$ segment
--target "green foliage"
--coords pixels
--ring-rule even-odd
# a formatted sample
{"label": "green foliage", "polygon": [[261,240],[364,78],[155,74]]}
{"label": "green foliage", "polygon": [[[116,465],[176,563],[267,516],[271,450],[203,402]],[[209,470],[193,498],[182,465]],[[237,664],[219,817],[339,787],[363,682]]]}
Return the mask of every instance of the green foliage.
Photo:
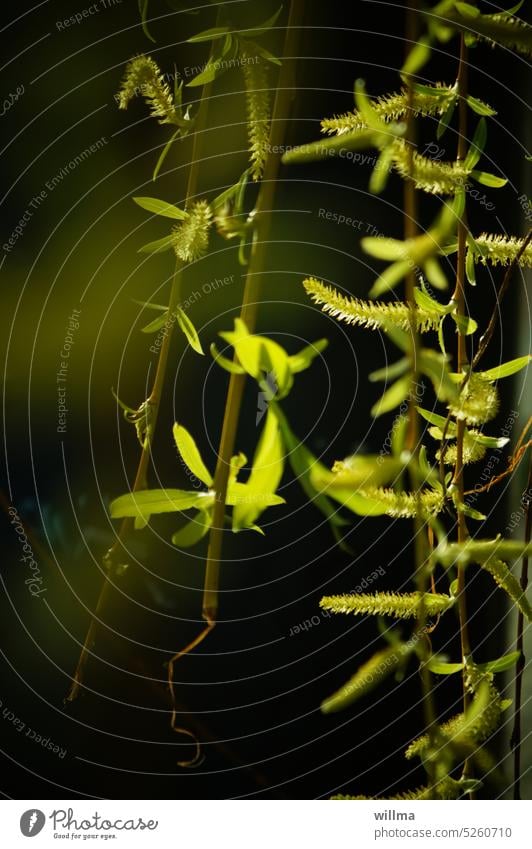
{"label": "green foliage", "polygon": [[479,10],[466,3],[459,3],[445,0],[432,11],[437,16],[440,24],[446,24],[458,31],[465,33],[469,44],[473,44],[479,40],[485,41],[493,45],[499,45],[518,52],[526,56],[532,56],[532,28],[522,20],[514,17],[511,13],[505,11],[494,14],[480,14]]}
{"label": "green foliage", "polygon": [[[474,751],[476,747],[490,737],[499,724],[502,712],[509,704],[503,700],[493,682],[493,673],[483,671],[471,662],[467,662],[465,668],[465,685],[472,698],[471,704],[465,713],[459,714],[444,722],[438,729],[438,747],[441,753],[445,749],[450,750],[454,759],[459,759],[466,753]],[[408,747],[405,753],[407,760],[417,756],[426,757],[431,749],[431,741],[429,735],[425,734],[414,740]]]}
{"label": "green foliage", "polygon": [[[284,466],[284,449],[278,420],[272,408],[270,408],[267,413],[264,426],[256,450],[251,471],[247,483],[248,491],[252,494],[260,495],[265,493],[269,495],[275,494],[282,478]],[[253,527],[262,510],[261,502],[255,503],[251,501],[237,504],[233,511],[233,530],[249,527]]]}
{"label": "green foliage", "polygon": [[372,658],[362,665],[355,674],[342,687],[323,702],[321,706],[322,712],[326,714],[336,712],[344,709],[376,688],[388,677],[403,667],[414,649],[415,641],[408,643],[401,643],[396,646],[390,646],[374,654]]}
{"label": "green foliage", "polygon": [[[215,497],[212,478],[192,436],[182,425],[175,423],[173,430],[174,439],[179,453],[193,480],[206,486],[207,490],[200,490],[196,487],[191,490],[169,489],[148,489],[125,494],[113,500],[110,505],[110,516],[115,519],[127,517],[134,518],[137,528],[145,527],[152,515],[185,511],[192,509],[198,511],[199,516],[172,537],[176,544],[191,545],[199,541],[210,528]],[[241,530],[248,527],[255,530],[254,519],[268,507],[286,503],[271,488],[272,478],[263,476],[264,489],[260,487],[256,475],[245,484],[237,480],[238,471],[246,461],[243,455],[233,458],[233,473],[229,479],[226,505],[236,508],[238,518],[233,522],[233,530]],[[267,452],[271,444],[262,446],[261,452],[262,466],[266,465],[271,457]]]}

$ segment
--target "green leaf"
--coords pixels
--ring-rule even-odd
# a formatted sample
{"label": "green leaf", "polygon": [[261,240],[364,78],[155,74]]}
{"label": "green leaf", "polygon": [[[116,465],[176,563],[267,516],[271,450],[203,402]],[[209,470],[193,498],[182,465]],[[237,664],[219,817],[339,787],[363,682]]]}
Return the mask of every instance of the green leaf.
{"label": "green leaf", "polygon": [[406,247],[403,241],[390,238],[380,237],[365,237],[361,239],[360,244],[363,250],[370,255],[379,259],[393,261],[399,259],[404,259],[406,251]]}
{"label": "green leaf", "polygon": [[447,314],[452,311],[454,305],[453,303],[445,305],[434,299],[425,291],[424,291],[416,287],[414,289],[414,297],[417,305],[423,309],[443,315]]}
{"label": "green leaf", "polygon": [[483,521],[487,519],[486,515],[464,503],[460,503],[455,499],[455,506],[458,512],[462,513],[472,519],[478,521]]}
{"label": "green leaf", "polygon": [[460,13],[467,17],[475,18],[480,14],[480,10],[477,7],[465,2],[459,2],[459,0],[456,0],[455,4],[454,4]]}
{"label": "green leaf", "polygon": [[452,312],[451,315],[452,318],[456,324],[458,329],[462,335],[470,335],[477,331],[478,326],[477,322],[473,319],[469,317]]}
{"label": "green leaf", "polygon": [[216,40],[224,37],[229,31],[229,27],[216,27],[205,30],[187,39],[188,43],[199,43],[207,41]]}
{"label": "green leaf", "polygon": [[184,462],[193,475],[208,487],[212,487],[213,480],[201,457],[199,450],[191,434],[181,425],[176,422],[173,427],[173,434],[176,446]]}
{"label": "green leaf", "polygon": [[477,163],[485,147],[487,139],[487,125],[485,119],[481,118],[477,126],[469,149],[464,162],[466,170],[471,171]]}
{"label": "green leaf", "polygon": [[232,37],[228,34],[221,33],[226,36],[223,44],[216,43],[213,47],[212,52],[203,70],[187,84],[187,87],[198,87],[212,82],[228,70],[230,66],[230,62],[222,62],[223,58],[232,46]]}
{"label": "green leaf", "polygon": [[314,360],[328,345],[328,340],[324,338],[317,341],[303,348],[295,355],[289,356],[288,360],[290,369],[292,373],[298,373],[308,368]]}
{"label": "green leaf", "polygon": [[374,298],[379,296],[388,291],[392,290],[410,271],[411,265],[409,260],[398,261],[389,266],[377,279],[370,290],[369,295]]}
{"label": "green leaf", "polygon": [[332,157],[336,154],[348,150],[356,150],[377,147],[385,141],[392,138],[392,131],[388,131],[389,139],[383,132],[379,133],[371,129],[364,129],[357,131],[335,136],[299,146],[284,153],[281,161],[285,164],[293,164],[311,162]]}
{"label": "green leaf", "polygon": [[149,197],[133,197],[133,201],[139,206],[144,209],[155,214],[176,220],[185,220],[187,216],[186,212],[182,211],[174,205],[158,199]]}
{"label": "green leaf", "polygon": [[[273,340],[267,337],[249,333],[245,324],[241,319],[236,318],[234,331],[220,333],[221,337],[233,345],[238,360],[247,373],[257,380],[261,382],[261,387],[267,394],[280,398],[284,397],[289,391],[293,382],[293,376],[290,369],[289,358],[285,350]],[[262,379],[266,376],[266,382]]]}
{"label": "green leaf", "polygon": [[404,374],[410,368],[410,361],[406,358],[402,358],[391,365],[388,365],[369,374],[368,378],[372,382],[387,380],[392,380]]}
{"label": "green leaf", "polygon": [[245,369],[237,363],[222,355],[217,349],[215,343],[211,343],[210,350],[212,356],[217,364],[229,373],[240,374],[246,374]]}
{"label": "green leaf", "polygon": [[431,53],[430,41],[427,36],[423,36],[418,40],[413,48],[409,51],[407,59],[401,70],[403,74],[415,74],[426,64],[430,57]]}
{"label": "green leaf", "polygon": [[437,129],[437,139],[439,140],[443,135],[448,127],[450,122],[452,119],[457,103],[457,98],[453,97],[439,121]]}
{"label": "green leaf", "polygon": [[162,328],[168,323],[168,312],[156,318],[140,329],[142,333],[151,333],[158,332]]}
{"label": "green leaf", "polygon": [[260,56],[276,66],[280,66],[282,63],[280,59],[258,43],[254,42],[253,45],[253,50]]}
{"label": "green leaf", "polygon": [[172,135],[168,141],[165,145],[156,163],[152,177],[152,180],[155,181],[166,158],[173,144],[181,132],[181,128],[178,128]]}
{"label": "green leaf", "polygon": [[532,543],[504,539],[499,536],[493,539],[470,539],[463,543],[440,543],[435,550],[435,558],[446,567],[457,565],[467,565],[472,562],[482,565],[487,559],[493,557],[505,560],[514,560],[520,557],[532,555]]}
{"label": "green leaf", "polygon": [[470,172],[470,176],[479,183],[486,186],[494,188],[499,188],[504,186],[507,184],[508,180],[484,171],[474,169]]}
{"label": "green leaf", "polygon": [[285,454],[300,485],[310,501],[327,519],[333,529],[338,528],[346,524],[345,520],[339,515],[337,506],[332,503],[330,499],[317,488],[312,481],[312,473],[318,475],[331,474],[328,470],[296,436],[292,431],[286,417],[281,409],[280,405],[275,402],[271,402],[271,409],[275,412],[281,431],[285,448]]}
{"label": "green leaf", "polygon": [[493,116],[497,114],[495,110],[491,107],[480,100],[476,98],[471,95],[467,95],[467,102],[471,109],[476,113],[482,116]]}
{"label": "green leaf", "polygon": [[438,655],[434,655],[427,661],[426,666],[432,673],[442,675],[450,675],[462,670],[464,665],[463,663],[453,663],[442,661]]}
{"label": "green leaf", "polygon": [[[446,418],[433,412],[418,406],[415,408],[421,416],[431,424],[436,426],[443,431],[447,422]],[[450,419],[447,428],[447,436],[451,438],[456,435],[456,423],[451,420]]]}
{"label": "green leaf", "polygon": [[448,281],[438,261],[435,257],[429,257],[424,263],[423,267],[426,277],[433,286],[439,290],[446,290],[448,287]]}
{"label": "green leaf", "polygon": [[156,43],[155,38],[151,34],[148,28],[147,20],[149,0],[138,0],[138,4],[139,10],[141,17],[141,22],[143,31],[145,35],[148,39],[154,43]]}
{"label": "green leaf", "polygon": [[515,651],[505,655],[504,655],[492,661],[477,665],[481,671],[489,673],[503,672],[513,667],[519,659],[521,655],[521,651]]}
{"label": "green leaf", "polygon": [[418,366],[421,372],[429,377],[432,382],[434,389],[439,400],[446,401],[454,399],[458,396],[458,389],[451,376],[446,357],[430,349],[424,348],[420,350]]}
{"label": "green leaf", "polygon": [[134,303],[135,303],[147,309],[157,310],[158,311],[167,312],[168,308],[166,305],[157,304],[150,301],[146,302],[136,299],[132,299]]}
{"label": "green leaf", "polygon": [[527,367],[532,357],[532,355],[526,355],[507,362],[491,369],[479,373],[482,378],[493,381],[510,376],[518,372]]}
{"label": "green leaf", "polygon": [[262,23],[254,27],[238,31],[238,36],[246,38],[255,38],[264,34],[270,30],[276,22],[282,10],[282,4],[277,11],[269,18]]}
{"label": "green leaf", "polygon": [[333,471],[320,478],[315,472],[312,477],[313,481],[326,489],[362,489],[369,486],[377,487],[394,482],[405,468],[405,463],[396,457],[390,456],[356,454],[334,464]]}
{"label": "green leaf", "polygon": [[501,448],[508,444],[510,438],[504,437],[492,437],[469,430],[465,431],[470,438],[479,444],[491,448]]}
{"label": "green leaf", "polygon": [[371,415],[376,418],[384,413],[391,411],[402,403],[408,396],[410,389],[411,381],[410,374],[398,379],[389,389],[388,388],[371,410]]}
{"label": "green leaf", "polygon": [[213,494],[206,492],[193,492],[176,489],[148,489],[123,495],[112,501],[110,505],[110,514],[113,519],[129,517],[134,518],[138,517],[144,520],[153,514],[177,512],[193,508],[203,510],[211,506],[214,500]]}
{"label": "green leaf", "polygon": [[271,493],[258,492],[251,489],[247,484],[236,482],[228,486],[226,503],[230,506],[245,505],[255,505],[259,506],[262,512],[267,506],[281,505],[286,503],[284,498],[275,494]]}
{"label": "green leaf", "polygon": [[326,714],[342,710],[370,692],[386,678],[403,666],[408,657],[412,653],[414,645],[413,640],[411,645],[406,643],[388,647],[378,652],[368,661],[361,666],[352,678],[348,680],[346,684],[322,703],[321,708],[322,712]]}
{"label": "green leaf", "polygon": [[497,584],[504,590],[530,623],[532,620],[532,607],[529,602],[525,593],[522,589],[518,581],[512,573],[505,562],[495,557],[491,557],[480,564],[485,570],[491,574]]}
{"label": "green leaf", "polygon": [[[226,189],[213,200],[211,206],[216,210],[219,208],[224,206],[231,201],[238,198],[242,198],[244,190],[250,175],[250,170],[248,167],[242,174],[237,182]],[[239,205],[237,201],[235,212],[239,212]]]}
{"label": "green leaf", "polygon": [[173,233],[160,239],[148,243],[138,249],[138,252],[143,253],[157,253],[172,249],[174,242],[174,238]]}
{"label": "green leaf", "polygon": [[476,286],[476,280],[475,259],[473,250],[470,248],[467,252],[466,257],[466,261],[465,266],[466,274],[468,281],[472,286]]}
{"label": "green leaf", "polygon": [[[257,496],[266,493],[272,494],[276,492],[283,474],[284,460],[283,443],[281,437],[278,420],[273,410],[269,408],[265,423],[256,450],[250,475],[246,483],[249,493]],[[254,504],[250,502],[236,505],[233,512],[233,530],[237,530],[252,527],[264,509],[260,500]]]}
{"label": "green leaf", "polygon": [[191,547],[201,540],[209,531],[212,524],[212,511],[199,510],[195,518],[191,520],[182,528],[172,535],[172,543],[181,548],[186,548]]}
{"label": "green leaf", "polygon": [[181,307],[177,307],[176,312],[176,316],[178,324],[193,349],[200,354],[204,354],[198,334],[192,322],[185,312]]}
{"label": "green leaf", "polygon": [[438,328],[438,341],[441,352],[445,356],[447,355],[445,343],[445,338],[443,330],[444,322],[444,318],[443,316],[439,323]]}
{"label": "green leaf", "polygon": [[379,194],[384,190],[391,172],[391,166],[393,159],[393,150],[391,146],[383,148],[380,154],[371,175],[369,186],[370,193]]}

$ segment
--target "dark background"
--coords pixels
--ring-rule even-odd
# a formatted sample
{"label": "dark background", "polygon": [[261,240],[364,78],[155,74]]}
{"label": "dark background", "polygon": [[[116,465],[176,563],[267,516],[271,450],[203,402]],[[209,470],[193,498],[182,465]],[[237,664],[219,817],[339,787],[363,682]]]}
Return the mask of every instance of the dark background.
{"label": "dark background", "polygon": [[[137,246],[165,234],[164,225],[139,210],[129,198],[150,193],[183,204],[190,143],[176,144],[156,185],[150,175],[170,128],[157,126],[139,100],[120,113],[114,100],[128,58],[147,51],[168,72],[205,62],[208,47],[183,43],[191,34],[215,24],[212,7],[187,15],[151,0],[153,45],[141,31],[136,1],[124,0],[61,32],[56,23],[90,4],[54,2],[12,6],[4,16],[4,96],[24,84],[24,95],[2,116],[2,244],[6,241],[33,197],[66,163],[103,135],[107,143],[50,192],[3,263],[5,383],[3,493],[25,522],[47,591],[39,600],[28,595],[18,541],[3,515],[1,706],[68,752],[62,760],[2,719],[2,794],[14,798],[108,797],[113,798],[314,798],[337,792],[391,793],[423,783],[423,770],[404,761],[401,752],[422,725],[419,681],[411,666],[403,681],[389,683],[345,713],[322,717],[318,707],[381,643],[373,620],[326,619],[291,637],[291,628],[317,615],[320,596],[350,590],[381,565],[387,572],[371,590],[411,587],[410,524],[386,519],[355,519],[347,538],[352,556],[335,547],[330,530],[287,472],[282,491],[288,505],[265,514],[265,535],[225,535],[219,626],[202,646],[175,667],[180,721],[202,739],[206,760],[194,771],[176,764],[193,753],[186,739],[171,732],[164,662],[199,631],[205,545],[180,553],[168,543],[177,519],[158,520],[131,540],[132,565],[113,591],[86,676],[86,692],[68,709],[63,702],[102,582],[101,557],[114,538],[106,504],[131,484],[139,450],[132,429],[118,416],[111,386],[132,406],[142,401],[154,360],[134,298],[165,302],[172,268],[170,253],[144,259]],[[351,216],[384,233],[402,237],[401,182],[394,175],[380,198],[368,194],[369,166],[339,161],[281,168],[259,327],[293,351],[325,334],[331,342],[324,356],[298,378],[284,407],[296,432],[327,464],[357,449],[378,453],[391,425],[391,416],[375,422],[368,415],[378,391],[366,374],[397,356],[380,335],[339,325],[311,306],[299,282],[310,273],[364,298],[381,264],[362,253],[358,241],[367,232],[323,220],[319,208]],[[363,77],[372,96],[396,89],[404,52],[404,11],[399,3],[308,3],[302,32],[295,103],[286,143],[295,144],[318,138],[320,118],[351,109],[353,80]],[[488,152],[482,167],[508,177],[506,189],[485,191],[495,210],[469,202],[472,231],[521,233],[526,225],[518,198],[524,190],[526,62],[509,52],[481,46],[470,52],[470,90],[499,110],[489,122]],[[171,439],[171,423],[177,418],[195,435],[209,467],[214,468],[227,380],[207,356],[200,360],[176,334],[155,449],[151,484],[187,485]],[[239,71],[226,73],[214,91],[199,192],[210,199],[239,176],[246,162],[244,102]],[[207,347],[237,314],[243,285],[234,245],[214,236],[213,253],[186,272],[185,294],[233,273],[235,282],[204,297],[190,311]],[[485,661],[508,648],[504,601],[482,577],[474,575],[469,593],[476,658]],[[519,279],[511,291],[485,367],[527,351],[528,329],[519,343]],[[57,434],[56,377],[68,317],[74,307],[82,310],[69,370],[67,434]],[[467,299],[481,327],[488,321],[500,275],[484,271]],[[431,81],[455,81],[457,39],[438,47],[423,73]],[[236,446],[251,456],[256,439],[257,389],[248,387]],[[498,435],[510,409],[521,409],[512,440],[526,422],[521,382],[503,382],[503,411],[487,431]],[[491,511],[482,536],[504,529],[509,511],[506,486],[479,507]],[[277,6],[263,1],[234,4],[236,26],[265,20]],[[460,681],[437,678],[438,707],[444,716],[459,709]],[[442,622],[434,645],[459,659],[454,613]],[[432,222],[439,201],[421,196],[420,226]],[[280,52],[287,9],[264,44]],[[452,160],[457,143],[452,126],[440,142]],[[505,751],[509,733],[506,725],[497,744]],[[435,125],[427,123],[427,141],[434,137]]]}

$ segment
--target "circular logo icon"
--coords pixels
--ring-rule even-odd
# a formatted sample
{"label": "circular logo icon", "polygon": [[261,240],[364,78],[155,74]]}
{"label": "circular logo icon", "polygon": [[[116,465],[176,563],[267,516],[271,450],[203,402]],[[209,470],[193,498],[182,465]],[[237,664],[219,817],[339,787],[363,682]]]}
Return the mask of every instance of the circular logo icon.
{"label": "circular logo icon", "polygon": [[27,837],[33,837],[40,833],[44,826],[46,819],[45,815],[41,810],[35,809],[30,809],[23,813],[20,819],[20,829],[23,835]]}

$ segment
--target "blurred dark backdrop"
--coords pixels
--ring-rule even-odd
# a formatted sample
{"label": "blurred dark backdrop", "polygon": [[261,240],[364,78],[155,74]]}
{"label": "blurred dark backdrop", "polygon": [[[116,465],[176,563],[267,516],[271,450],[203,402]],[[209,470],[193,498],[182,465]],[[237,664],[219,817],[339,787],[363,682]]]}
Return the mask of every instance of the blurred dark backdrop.
{"label": "blurred dark backdrop", "polygon": [[[68,709],[63,702],[102,582],[100,557],[114,538],[107,503],[130,486],[139,449],[133,431],[118,415],[111,386],[133,407],[142,400],[155,363],[135,299],[165,301],[173,265],[169,253],[146,259],[137,246],[165,234],[162,220],[151,220],[131,202],[131,195],[155,195],[183,204],[190,142],[175,145],[157,184],[150,182],[154,163],[170,132],[150,119],[140,100],[119,113],[114,99],[128,58],[148,51],[167,73],[204,63],[208,47],[184,43],[190,35],[214,24],[211,3],[191,15],[176,11],[161,0],[151,1],[153,44],[143,35],[135,0],[94,4],[99,10],[67,28],[59,23],[87,7],[80,1],[12,5],[4,14],[3,96],[24,89],[2,116],[2,245],[26,214],[22,233],[11,250],[2,252],[5,376],[3,494],[24,521],[47,592],[35,599],[28,592],[18,539],[4,514],[1,680],[3,795],[18,798],[112,797],[125,798],[325,797],[334,792],[388,793],[422,784],[423,771],[404,762],[401,752],[421,726],[420,684],[413,670],[345,713],[322,717],[318,705],[370,655],[380,639],[373,621],[315,618],[313,626],[290,637],[293,627],[317,617],[320,595],[351,590],[381,565],[387,572],[371,590],[407,587],[412,568],[407,525],[387,519],[355,520],[347,538],[352,556],[336,548],[329,529],[288,474],[282,492],[288,505],[265,514],[266,536],[226,534],[219,625],[207,641],[175,667],[181,722],[203,740],[206,758],[196,770],[179,769],[177,762],[193,753],[186,739],[170,731],[164,662],[199,631],[205,545],[180,553],[168,544],[176,519],[157,520],[130,543],[138,562],[125,573],[110,601],[87,672],[85,693]],[[330,346],[311,371],[299,375],[285,408],[297,433],[327,464],[357,449],[379,453],[392,419],[372,421],[368,413],[378,394],[366,374],[397,354],[378,335],[338,325],[311,306],[300,284],[311,273],[364,297],[381,265],[361,253],[359,239],[371,230],[402,237],[401,181],[393,175],[382,197],[368,194],[370,166],[338,161],[281,169],[258,328],[293,350],[326,335]],[[296,144],[319,137],[319,118],[351,109],[353,80],[363,77],[372,96],[396,89],[404,52],[404,9],[388,3],[308,3],[301,38],[296,95],[286,143]],[[509,178],[506,189],[486,192],[494,210],[472,200],[468,208],[473,230],[522,233],[524,102],[527,86],[526,63],[511,53],[480,47],[471,51],[470,90],[499,110],[490,123],[486,168]],[[187,484],[171,440],[171,423],[177,418],[195,435],[209,466],[214,467],[227,381],[208,356],[199,359],[176,335],[150,481],[178,487]],[[199,192],[211,198],[241,174],[247,157],[240,73],[231,70],[214,89]],[[233,323],[243,290],[235,245],[214,237],[212,253],[185,274],[185,292],[205,292],[190,311],[206,346]],[[471,586],[472,632],[479,660],[503,653],[505,602],[479,577]],[[518,281],[511,291],[486,366],[527,351],[528,329],[518,343]],[[67,433],[57,434],[57,370],[71,310],[81,310],[69,364]],[[481,271],[477,290],[469,290],[472,310],[482,327],[490,315],[499,276]],[[257,389],[248,386],[237,445],[251,457],[256,438]],[[455,81],[457,41],[437,49],[425,71],[429,80]],[[503,382],[504,408],[489,433],[500,433],[510,409],[520,409],[513,440],[526,420],[522,383]],[[278,2],[234,3],[237,26],[267,19]],[[436,694],[442,714],[456,710],[460,681],[442,678]],[[509,504],[503,487],[482,533],[504,529]],[[438,646],[457,658],[452,614],[438,632]],[[420,225],[428,226],[437,210],[437,199],[421,197]],[[323,219],[320,208],[358,219],[357,229]],[[265,44],[280,52],[286,8]],[[100,139],[99,148],[73,170],[67,164]],[[456,135],[451,127],[440,143],[453,159]],[[216,288],[212,281],[232,275],[232,284]],[[44,748],[48,737],[65,755]],[[46,185],[65,169],[52,191]]]}

